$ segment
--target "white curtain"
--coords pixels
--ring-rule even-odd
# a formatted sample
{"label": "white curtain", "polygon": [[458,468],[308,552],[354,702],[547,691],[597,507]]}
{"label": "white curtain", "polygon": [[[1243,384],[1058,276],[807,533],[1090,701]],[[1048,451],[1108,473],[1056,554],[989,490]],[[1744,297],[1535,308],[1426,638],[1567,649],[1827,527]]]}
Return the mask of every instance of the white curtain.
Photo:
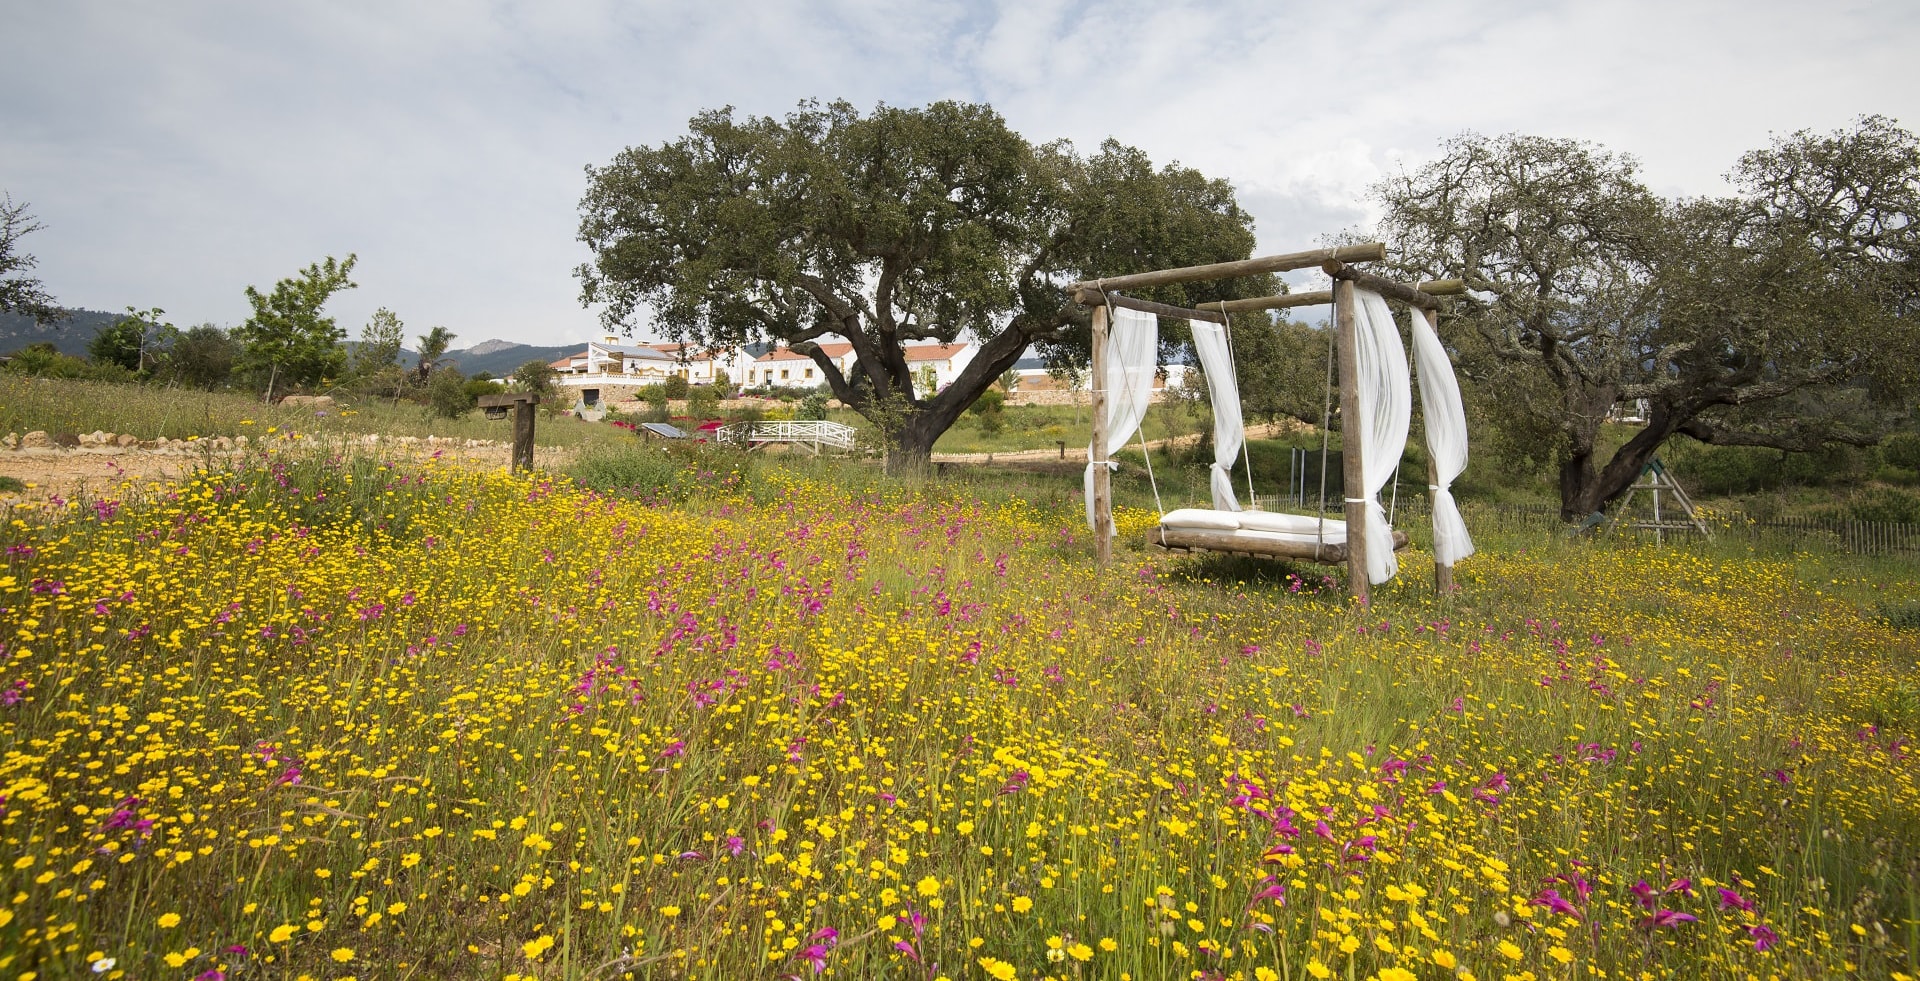
{"label": "white curtain", "polygon": [[1191,326],[1192,337],[1209,387],[1209,399],[1214,418],[1214,454],[1210,482],[1214,510],[1241,511],[1232,487],[1230,471],[1245,440],[1245,435],[1236,375],[1224,326],[1201,321],[1192,321]]}
{"label": "white curtain", "polygon": [[1111,320],[1105,360],[1105,378],[1095,378],[1092,382],[1106,393],[1107,445],[1097,454],[1090,440],[1088,464],[1084,476],[1086,515],[1089,528],[1094,527],[1094,494],[1093,489],[1095,460],[1106,460],[1109,471],[1119,469],[1110,456],[1127,443],[1141,424],[1151,400],[1153,384],[1157,369],[1157,319],[1155,315],[1110,306]]}
{"label": "white curtain", "polygon": [[1363,450],[1364,500],[1368,513],[1365,532],[1369,583],[1381,583],[1394,577],[1398,568],[1390,526],[1378,494],[1393,476],[1405,447],[1411,420],[1411,378],[1403,344],[1389,308],[1379,294],[1355,288],[1356,367],[1358,416],[1348,438],[1357,438]]}
{"label": "white curtain", "polygon": [[1449,485],[1462,472],[1468,460],[1468,439],[1462,399],[1452,366],[1434,328],[1429,312],[1413,310],[1412,337],[1420,391],[1427,447],[1434,464],[1434,484],[1429,485],[1433,507],[1433,527],[1436,561],[1450,566],[1474,553],[1475,549]]}

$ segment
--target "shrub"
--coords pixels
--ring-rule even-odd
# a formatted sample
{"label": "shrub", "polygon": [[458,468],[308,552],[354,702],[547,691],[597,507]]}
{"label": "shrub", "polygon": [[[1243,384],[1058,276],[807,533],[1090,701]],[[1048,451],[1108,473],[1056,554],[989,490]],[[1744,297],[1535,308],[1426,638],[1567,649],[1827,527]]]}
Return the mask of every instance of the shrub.
{"label": "shrub", "polygon": [[660,386],[667,398],[672,399],[683,399],[688,396],[690,387],[687,377],[676,375],[670,377]]}
{"label": "shrub", "polygon": [[806,395],[794,413],[794,419],[819,421],[827,419],[827,397],[817,392]]}
{"label": "shrub", "polygon": [[1001,412],[1004,406],[1005,400],[1005,394],[995,389],[986,389],[973,403],[967,410],[975,415],[982,416]]}
{"label": "shrub", "polygon": [[461,418],[475,406],[478,396],[467,392],[467,381],[454,371],[445,370],[433,375],[426,388],[426,398],[429,411],[436,416],[451,419]]}
{"label": "shrub", "polygon": [[1894,488],[1879,487],[1866,490],[1856,495],[1847,503],[1847,513],[1853,520],[1869,522],[1904,523],[1920,523],[1920,495]]}
{"label": "shrub", "polygon": [[1888,438],[1882,445],[1881,454],[1883,461],[1892,466],[1908,470],[1920,470],[1920,433],[1912,432],[1899,432]]}
{"label": "shrub", "polygon": [[688,415],[703,421],[716,417],[718,412],[719,394],[712,386],[700,386],[692,389],[688,397]]}

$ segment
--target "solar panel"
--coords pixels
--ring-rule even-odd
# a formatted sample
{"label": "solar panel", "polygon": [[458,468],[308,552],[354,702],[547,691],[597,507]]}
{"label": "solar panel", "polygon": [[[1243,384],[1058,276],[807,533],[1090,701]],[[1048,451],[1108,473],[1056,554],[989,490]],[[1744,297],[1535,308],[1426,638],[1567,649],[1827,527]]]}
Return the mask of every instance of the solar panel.
{"label": "solar panel", "polygon": [[666,423],[645,422],[640,423],[640,427],[657,436],[670,439],[683,439],[688,438],[688,434],[674,426]]}

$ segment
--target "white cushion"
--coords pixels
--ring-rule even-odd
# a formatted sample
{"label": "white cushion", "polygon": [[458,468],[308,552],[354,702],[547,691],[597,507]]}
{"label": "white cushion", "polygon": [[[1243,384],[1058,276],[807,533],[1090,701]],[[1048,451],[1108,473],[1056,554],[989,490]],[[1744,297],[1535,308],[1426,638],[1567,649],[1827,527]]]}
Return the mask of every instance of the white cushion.
{"label": "white cushion", "polygon": [[[1321,527],[1320,519],[1315,515],[1260,511],[1247,511],[1238,513],[1238,527],[1243,530],[1295,534],[1315,535]],[[1345,522],[1329,516],[1325,523],[1325,532],[1329,537],[1337,530],[1344,540]]]}
{"label": "white cushion", "polygon": [[1163,526],[1201,530],[1234,531],[1239,529],[1240,525],[1235,512],[1190,508],[1181,508],[1163,515],[1160,522]]}

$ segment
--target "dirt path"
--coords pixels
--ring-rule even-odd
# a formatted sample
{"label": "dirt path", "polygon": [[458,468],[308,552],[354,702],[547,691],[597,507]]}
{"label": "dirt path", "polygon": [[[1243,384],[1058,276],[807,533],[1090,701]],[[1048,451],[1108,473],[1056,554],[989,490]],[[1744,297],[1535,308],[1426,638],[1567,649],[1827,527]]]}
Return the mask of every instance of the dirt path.
{"label": "dirt path", "polygon": [[[0,501],[38,501],[114,495],[127,482],[139,486],[179,481],[199,470],[240,460],[250,450],[189,445],[160,447],[73,447],[0,450],[0,476],[12,477],[28,485],[24,491],[0,492]],[[323,452],[361,451],[377,453],[383,459],[415,461],[437,458],[485,469],[504,468],[510,463],[510,448],[500,444],[467,445],[459,440],[393,439],[344,441],[313,438],[276,447],[277,452],[289,449]],[[573,457],[570,448],[536,447],[536,465],[542,467],[563,465]]]}

